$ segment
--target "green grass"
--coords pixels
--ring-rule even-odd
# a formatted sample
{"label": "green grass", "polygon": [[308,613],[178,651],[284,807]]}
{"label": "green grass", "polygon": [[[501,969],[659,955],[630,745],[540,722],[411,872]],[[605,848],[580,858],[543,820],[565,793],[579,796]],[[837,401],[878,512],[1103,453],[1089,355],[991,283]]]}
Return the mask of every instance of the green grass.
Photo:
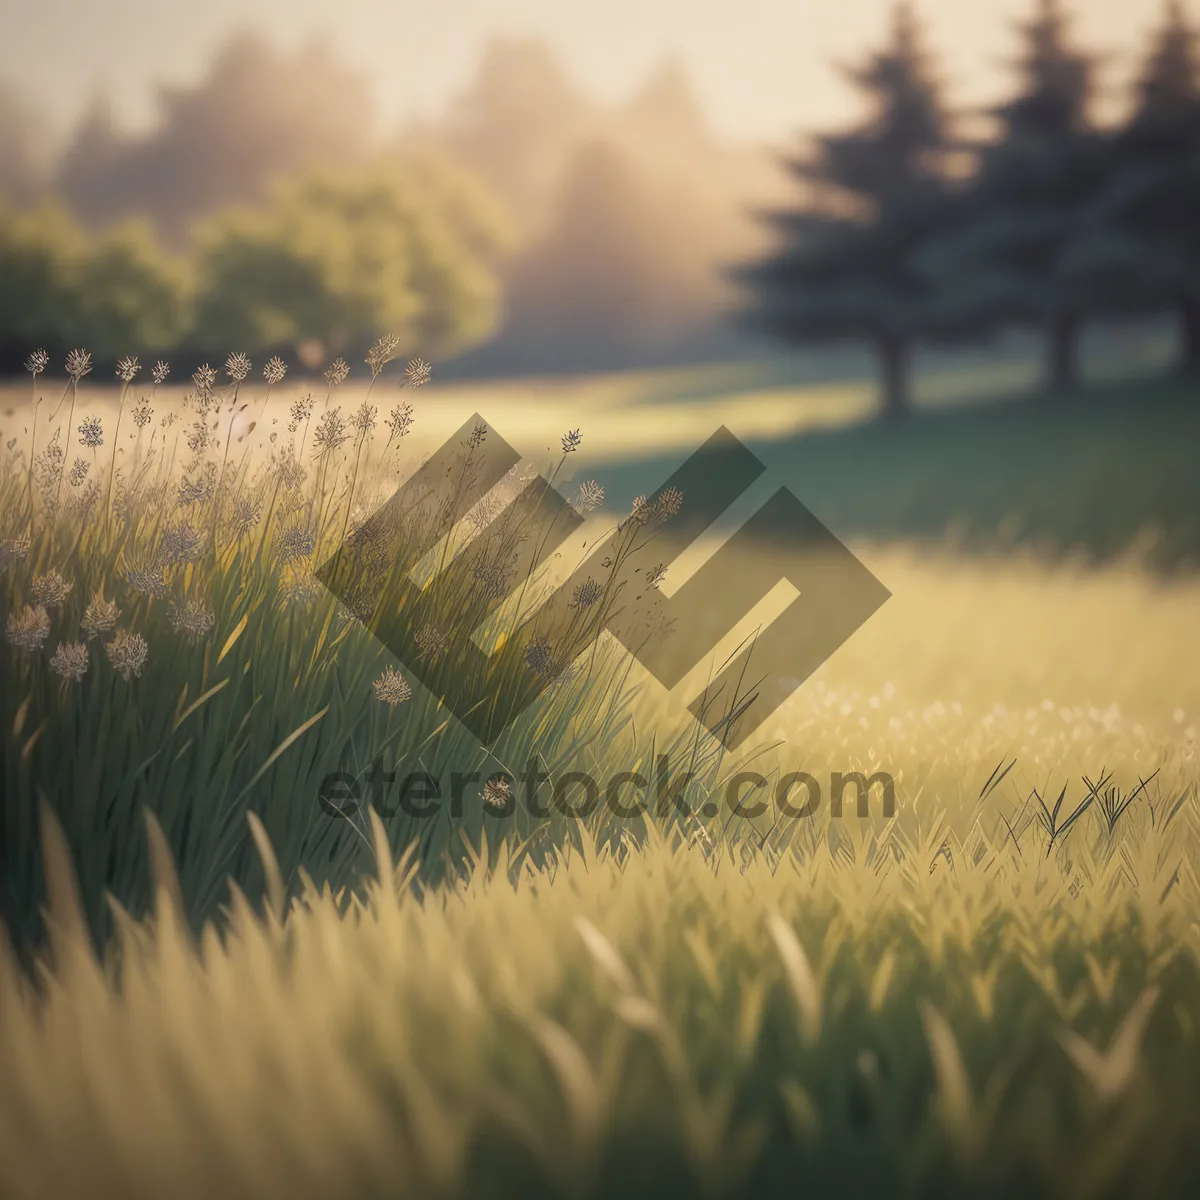
{"label": "green grass", "polygon": [[[432,589],[384,612],[399,590],[387,575],[420,565],[425,547],[413,548],[432,520],[458,528],[472,509],[468,485],[487,447],[453,446],[454,491],[445,500],[405,513],[380,566],[355,558],[348,568],[373,588],[369,609],[339,603],[312,574],[416,466],[398,439],[355,429],[318,402],[284,443],[261,432],[253,454],[245,405],[229,387],[220,395],[154,402],[175,425],[136,426],[111,500],[100,446],[91,480],[72,481],[43,456],[52,436],[46,418],[31,474],[26,454],[10,449],[0,479],[0,522],[6,534],[0,724],[4,731],[2,833],[4,917],[21,945],[37,940],[41,889],[36,812],[43,797],[58,815],[76,858],[88,920],[100,941],[113,929],[106,893],[135,910],[146,896],[148,868],[142,813],[154,812],[178,867],[190,919],[197,925],[215,914],[231,877],[251,891],[262,886],[244,814],[255,811],[275,845],[289,885],[298,888],[302,870],[317,881],[353,881],[367,838],[361,819],[334,820],[320,801],[324,779],[341,771],[361,781],[381,756],[401,774],[426,770],[448,788],[454,771],[479,777],[426,820],[400,812],[389,827],[397,849],[419,842],[421,862],[433,878],[483,830],[482,780],[511,764],[539,763],[550,774],[641,762],[654,747],[629,735],[627,667],[603,649],[560,678],[485,751],[442,700],[465,685],[462,648],[496,600],[469,575],[452,591]],[[489,530],[492,559],[522,603],[493,614],[493,635],[509,634],[509,646],[482,665],[483,691],[497,705],[517,688],[526,636],[522,623],[547,586],[526,553],[546,532],[532,522]],[[445,646],[429,689],[408,682],[411,700],[383,703],[372,684],[397,662],[352,612],[403,627],[411,644],[427,629]],[[117,637],[142,637],[146,662],[130,672],[112,660]],[[89,636],[87,610],[98,599],[118,604],[119,626]],[[519,832],[547,845],[571,835],[569,822],[556,815]],[[56,672],[53,655],[63,646],[80,645],[86,672],[78,681]],[[590,612],[564,613],[575,650],[588,644]],[[42,613],[50,629],[22,645],[21,622]],[[527,482],[510,474],[493,497],[507,503]],[[55,428],[65,441],[66,413],[86,411],[67,394]],[[677,763],[704,758],[684,735],[677,743]],[[56,578],[66,596],[38,600]],[[306,537],[298,553],[288,549],[298,530]],[[436,550],[447,563],[457,542]]]}
{"label": "green grass", "polygon": [[[349,908],[310,887],[282,918],[260,915],[236,892],[227,929],[190,942],[172,913],[170,862],[159,861],[159,910],[152,923],[123,922],[104,966],[81,939],[63,846],[50,828],[48,854],[59,937],[39,995],[9,965],[1,969],[0,1189],[8,1196],[654,1196],[669,1195],[1188,1196],[1200,1175],[1194,1129],[1200,1098],[1200,943],[1196,940],[1195,809],[1144,811],[1106,842],[1078,840],[1069,853],[1047,855],[1027,836],[1020,855],[984,822],[966,840],[950,839],[932,806],[914,836],[846,824],[831,845],[741,851],[659,840],[624,855],[585,844],[533,869],[513,851],[429,892],[412,892],[413,864],[379,853],[379,881]],[[278,898],[284,886],[264,848]]]}
{"label": "green grass", "polygon": [[[1098,384],[1076,395],[996,396],[991,401],[923,409],[910,421],[894,426],[858,421],[776,437],[753,436],[753,421],[744,439],[771,469],[773,481],[783,481],[842,537],[933,542],[963,551],[1031,549],[1049,560],[1075,554],[1097,563],[1135,554],[1157,570],[1195,569],[1200,563],[1200,475],[1195,468],[1195,447],[1200,444],[1200,383],[1168,379]],[[671,471],[675,458],[658,452],[635,460],[593,463],[619,504]],[[736,411],[728,419],[735,434],[739,428]]]}
{"label": "green grass", "polygon": [[[559,481],[599,478],[610,513],[660,484],[715,417],[767,429],[782,409],[746,400],[752,366],[703,377],[579,380],[525,399],[511,386],[423,391],[414,403],[422,444],[386,444],[386,409],[406,398],[378,386],[379,429],[313,457],[321,405],[290,434],[288,405],[306,389],[223,391],[205,413],[219,436],[195,459],[184,444],[198,406],[163,388],[151,426],[133,427],[127,396],[111,507],[106,494],[117,397],[81,385],[74,423],[99,410],[107,437],[89,470],[100,494],[35,476],[32,541],[0,574],[0,619],[19,614],[56,570],[71,584],[39,649],[0,644],[1,849],[8,936],[0,983],[0,1196],[658,1196],[663,1195],[1192,1196],[1200,1183],[1200,948],[1195,921],[1200,855],[1200,580],[1186,568],[1195,538],[1195,395],[1182,385],[1120,383],[1074,398],[926,406],[908,427],[877,427],[853,418],[802,438],[749,436],[774,473],[852,544],[893,598],[793,696],[747,752],[728,756],[685,712],[709,673],[771,614],[757,609],[669,696],[605,639],[484,752],[438,698],[462,682],[452,656],[430,692],[324,590],[306,587],[357,508],[369,512],[475,409]],[[433,820],[331,819],[318,802],[321,779],[340,769],[361,780],[384,749],[404,768],[489,772],[536,757],[553,783],[569,771],[648,770],[659,752],[697,773],[688,816],[495,816],[475,783]],[[896,810],[798,819],[729,812],[724,785],[750,766],[770,792],[788,772],[887,771],[896,781]],[[126,679],[110,660],[111,630],[90,640],[84,679],[69,684],[50,668],[58,643],[84,640],[85,609],[99,588],[149,647],[144,668]],[[0,544],[30,530],[27,442],[16,443],[0,471]],[[407,631],[434,622],[453,640],[469,636],[480,615],[469,587],[396,614]],[[199,550],[162,565],[169,594],[152,598],[130,567],[167,546],[182,521],[202,532]],[[613,459],[641,412],[664,439],[637,461]],[[196,480],[208,460],[222,481],[213,497],[179,502],[179,471]],[[372,686],[388,666],[409,675],[413,696],[393,707]],[[573,564],[565,558],[527,579],[531,607]],[[761,369],[768,391],[823,406],[774,367]],[[616,519],[599,511],[577,532],[573,553],[607,535]],[[670,591],[722,537],[720,530],[670,568]],[[415,509],[396,535],[404,548],[419,542],[428,515]],[[311,552],[284,563],[289,528],[313,533]],[[368,569],[370,622],[393,586]],[[46,447],[57,390],[40,406],[35,452]],[[212,626],[189,634],[180,604],[211,610]],[[515,639],[521,606],[501,607],[489,619]],[[584,450],[564,457],[557,434],[583,424]],[[521,687],[512,657],[499,656],[497,687]],[[239,501],[262,505],[256,522],[238,531]],[[363,399],[350,385],[331,402],[352,414]],[[247,393],[259,426],[232,428]],[[527,549],[519,528],[497,553]],[[1143,531],[1161,524],[1157,558]]]}

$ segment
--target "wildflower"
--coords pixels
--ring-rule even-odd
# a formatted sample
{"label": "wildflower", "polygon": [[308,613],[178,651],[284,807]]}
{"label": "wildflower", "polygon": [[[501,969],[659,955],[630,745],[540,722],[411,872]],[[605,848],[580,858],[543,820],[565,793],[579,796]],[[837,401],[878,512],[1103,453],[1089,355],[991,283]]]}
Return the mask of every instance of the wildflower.
{"label": "wildflower", "polygon": [[78,426],[78,431],[80,435],[80,444],[88,448],[95,449],[104,445],[102,422],[98,416],[91,416]]}
{"label": "wildflower", "polygon": [[360,437],[364,437],[376,427],[377,408],[364,400],[351,418],[351,424],[358,432]]}
{"label": "wildflower", "polygon": [[571,603],[571,607],[582,608],[588,607],[599,601],[603,594],[603,588],[596,580],[589,578],[575,587]]}
{"label": "wildflower", "polygon": [[282,382],[287,373],[287,366],[279,356],[273,356],[267,362],[264,368],[264,377],[270,387]]}
{"label": "wildflower", "polygon": [[143,428],[150,423],[153,415],[153,410],[149,404],[144,400],[134,408],[132,415],[135,426],[139,429]]}
{"label": "wildflower", "polygon": [[526,660],[532,669],[539,674],[553,674],[554,658],[552,648],[548,640],[540,635],[532,640],[526,649]]}
{"label": "wildflower", "polygon": [[72,382],[76,384],[80,381],[82,377],[90,372],[92,368],[92,360],[90,352],[84,350],[76,349],[69,352],[66,358],[66,367],[67,373]]}
{"label": "wildflower", "polygon": [[490,777],[485,783],[481,796],[484,803],[490,809],[501,812],[507,811],[512,797],[512,788],[510,779],[506,776],[499,773]]}
{"label": "wildflower", "polygon": [[225,370],[230,379],[237,383],[242,382],[250,372],[252,365],[250,359],[243,353],[239,352],[228,355],[225,365]]}
{"label": "wildflower", "polygon": [[155,384],[162,384],[168,378],[170,369],[169,364],[164,361],[160,360],[156,362],[152,371],[152,379]]}
{"label": "wildflower", "polygon": [[193,375],[193,381],[201,394],[206,395],[210,393],[216,382],[217,376],[216,370],[208,364],[204,364]]}
{"label": "wildflower", "polygon": [[407,386],[418,387],[423,385],[431,379],[431,367],[429,363],[420,358],[415,358],[408,363],[405,370],[405,381]]}
{"label": "wildflower", "polygon": [[307,422],[311,415],[313,408],[313,399],[311,393],[294,401],[291,407],[291,420],[289,424],[289,432],[296,433],[301,423]]}
{"label": "wildflower", "polygon": [[30,546],[28,535],[18,539],[10,539],[0,543],[0,572],[5,572],[10,564],[24,559],[28,553]]}
{"label": "wildflower", "polygon": [[683,495],[680,490],[672,486],[667,488],[658,499],[658,513],[664,519],[670,518],[679,512],[682,503]]}
{"label": "wildflower", "polygon": [[412,410],[411,405],[404,403],[393,408],[388,419],[388,426],[390,439],[396,439],[403,438],[410,431],[412,419]]}
{"label": "wildflower", "polygon": [[211,630],[215,622],[215,613],[200,601],[189,601],[181,605],[172,603],[171,614],[172,626],[177,633],[184,633],[195,638],[202,637]]}
{"label": "wildflower", "polygon": [[162,534],[161,561],[170,564],[177,564],[201,561],[204,555],[205,539],[203,533],[188,521],[182,521],[166,528]]}
{"label": "wildflower", "polygon": [[346,432],[345,425],[340,415],[340,409],[336,407],[326,411],[323,416],[314,435],[314,444],[322,456],[331,453],[341,446],[348,436]]}
{"label": "wildflower", "polygon": [[17,613],[9,614],[6,625],[6,635],[9,642],[19,649],[30,651],[40,651],[50,631],[50,623],[49,616],[44,607],[26,605]]}
{"label": "wildflower", "polygon": [[162,598],[168,593],[168,586],[162,561],[156,556],[143,555],[126,564],[122,573],[126,583],[133,591],[152,598]]}
{"label": "wildflower", "polygon": [[56,649],[50,661],[51,670],[69,682],[79,682],[87,672],[89,664],[89,657],[86,644],[82,642],[61,643]]}
{"label": "wildflower", "polygon": [[117,378],[127,384],[132,383],[141,369],[137,356],[125,356],[117,362],[116,373]]}
{"label": "wildflower", "polygon": [[349,366],[343,358],[338,357],[330,364],[325,373],[325,377],[330,387],[338,386],[347,379],[350,371]]}
{"label": "wildflower", "polygon": [[582,439],[580,430],[576,429],[569,432],[561,438],[561,443],[562,453],[565,455],[575,452],[581,444]]}
{"label": "wildflower", "polygon": [[480,421],[473,429],[468,440],[468,449],[472,450],[483,444],[488,431],[486,424]]}
{"label": "wildflower", "polygon": [[72,487],[79,487],[85,480],[91,464],[85,458],[77,458],[74,463],[68,475],[68,481]]}
{"label": "wildflower", "polygon": [[25,363],[25,368],[36,378],[37,375],[45,372],[50,362],[50,357],[47,351],[43,349],[39,349],[32,352],[27,359]]}
{"label": "wildflower", "polygon": [[646,577],[646,582],[647,586],[653,587],[663,580],[667,572],[667,568],[665,564],[659,563],[649,571]]}
{"label": "wildflower", "polygon": [[415,641],[420,651],[420,657],[432,662],[442,655],[449,646],[449,639],[447,635],[431,624],[427,624],[416,634]]}
{"label": "wildflower", "polygon": [[121,628],[105,648],[110,662],[115,669],[120,672],[127,681],[140,675],[148,656],[148,646],[142,635]]}
{"label": "wildflower", "polygon": [[102,591],[97,591],[88,604],[81,624],[81,628],[89,640],[99,635],[111,632],[115,627],[120,615],[120,611],[115,602],[105,600]]}
{"label": "wildflower", "polygon": [[388,666],[379,678],[375,680],[373,685],[377,699],[393,707],[405,702],[411,698],[412,692],[411,686],[402,674],[394,668]]}
{"label": "wildflower", "polygon": [[45,575],[34,575],[31,592],[34,598],[40,606],[47,608],[60,606],[73,588],[73,584],[56,571],[52,570]]}
{"label": "wildflower", "polygon": [[400,343],[400,338],[394,334],[388,333],[382,335],[368,353],[365,360],[372,372],[372,377],[377,377],[384,367],[392,358]]}
{"label": "wildflower", "polygon": [[649,520],[652,512],[645,495],[640,495],[634,498],[631,508],[630,520],[635,524],[642,524]]}
{"label": "wildflower", "polygon": [[258,524],[262,516],[262,507],[261,502],[252,500],[246,497],[238,497],[234,502],[233,509],[230,519],[230,524],[236,536],[241,537],[248,533]]}
{"label": "wildflower", "polygon": [[279,538],[279,544],[282,561],[286,563],[310,557],[315,548],[315,538],[311,531],[300,526],[293,526],[283,531]]}
{"label": "wildflower", "polygon": [[178,413],[173,412],[169,412],[160,419],[160,424],[164,429],[172,427],[178,421],[179,417]]}
{"label": "wildflower", "polygon": [[591,480],[581,484],[576,502],[576,508],[583,512],[591,512],[598,508],[604,498],[604,488],[595,481]]}

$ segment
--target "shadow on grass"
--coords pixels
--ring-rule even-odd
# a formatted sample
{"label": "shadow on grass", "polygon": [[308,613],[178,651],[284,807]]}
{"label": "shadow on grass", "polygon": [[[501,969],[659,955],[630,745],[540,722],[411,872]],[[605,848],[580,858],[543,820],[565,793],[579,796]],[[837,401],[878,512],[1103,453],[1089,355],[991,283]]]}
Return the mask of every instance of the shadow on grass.
{"label": "shadow on grass", "polygon": [[[1162,573],[1200,567],[1200,380],[1166,379],[1088,387],[1070,395],[1040,393],[951,407],[928,407],[899,422],[876,421],[769,442],[747,441],[766,464],[771,488],[787,486],[842,538],[875,540],[938,541],[961,551],[1028,550],[1053,561],[1073,554],[1095,564],[1133,555]],[[686,455],[593,464],[612,507],[623,512],[637,494],[653,492]]]}

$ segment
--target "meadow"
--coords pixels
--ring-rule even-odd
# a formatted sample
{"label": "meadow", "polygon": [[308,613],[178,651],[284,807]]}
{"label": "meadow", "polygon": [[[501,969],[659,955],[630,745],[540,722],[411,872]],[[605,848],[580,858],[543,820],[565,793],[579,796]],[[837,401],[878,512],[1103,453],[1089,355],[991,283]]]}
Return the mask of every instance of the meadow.
{"label": "meadow", "polygon": [[[273,380],[270,364],[155,384],[148,363],[128,382],[36,378],[5,392],[0,500],[0,719],[3,753],[0,859],[6,939],[0,973],[0,1195],[679,1195],[1174,1196],[1200,1186],[1200,941],[1197,936],[1200,541],[1195,387],[1100,377],[1082,397],[1026,396],[1027,364],[930,371],[921,410],[903,429],[871,423],[866,385],[798,380],[790,363],[502,385],[424,384],[424,365],[392,362],[385,343],[367,379]],[[595,629],[621,580],[581,592],[570,556],[539,555],[539,530],[501,515],[541,471],[575,507],[577,554],[613,534],[649,541],[674,515],[657,488],[692,447],[723,422],[839,535],[893,594],[880,611],[806,682],[746,750],[730,754],[686,714],[708,675],[774,614],[760,606],[669,695]],[[390,533],[429,576],[468,560],[453,590],[426,589],[397,615],[413,641],[399,661],[373,635],[398,581],[374,551],[369,515],[455,432],[456,491],[449,511],[414,509]],[[553,682],[485,751],[442,701],[463,680],[460,648],[483,623],[491,629],[484,690],[511,695],[530,663]],[[578,817],[552,799],[562,776],[647,771],[661,754],[694,777],[682,806]],[[788,818],[767,795],[791,772],[889,774],[896,802]],[[429,817],[371,812],[368,774],[381,755],[393,769],[476,776]],[[670,595],[766,494],[753,489],[659,584]],[[314,573],[349,535],[366,592],[339,603]],[[475,484],[493,422],[526,456],[485,496]],[[543,816],[487,781],[532,760],[542,767]],[[752,817],[727,803],[730,778],[753,768],[769,801]],[[522,635],[523,620],[567,581],[556,636]],[[338,771],[364,784],[362,806],[331,816],[325,780]]]}

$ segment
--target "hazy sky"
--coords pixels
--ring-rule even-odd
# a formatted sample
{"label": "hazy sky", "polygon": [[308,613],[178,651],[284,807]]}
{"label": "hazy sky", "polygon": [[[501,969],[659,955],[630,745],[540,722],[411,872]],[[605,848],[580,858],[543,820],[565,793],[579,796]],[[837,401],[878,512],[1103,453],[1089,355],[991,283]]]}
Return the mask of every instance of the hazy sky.
{"label": "hazy sky", "polygon": [[[266,30],[288,47],[318,34],[329,38],[341,57],[369,72],[383,118],[432,113],[469,77],[485,38],[493,32],[542,35],[554,45],[585,88],[599,100],[619,100],[666,53],[677,52],[690,69],[716,129],[728,134],[776,140],[799,128],[819,126],[845,117],[849,93],[829,64],[875,45],[886,28],[888,0],[428,0],[103,0],[0,0],[0,76],[39,104],[61,129],[100,86],[112,91],[120,118],[142,124],[153,115],[154,82],[195,80],[222,39],[238,24]],[[1014,48],[1010,21],[1028,12],[1034,0],[917,0],[957,98],[965,102],[987,101],[1004,88],[1006,63]],[[1113,56],[1104,82],[1118,89],[1162,9],[1161,0],[1074,0],[1080,40]],[[1194,16],[1200,0],[1189,0]]]}

